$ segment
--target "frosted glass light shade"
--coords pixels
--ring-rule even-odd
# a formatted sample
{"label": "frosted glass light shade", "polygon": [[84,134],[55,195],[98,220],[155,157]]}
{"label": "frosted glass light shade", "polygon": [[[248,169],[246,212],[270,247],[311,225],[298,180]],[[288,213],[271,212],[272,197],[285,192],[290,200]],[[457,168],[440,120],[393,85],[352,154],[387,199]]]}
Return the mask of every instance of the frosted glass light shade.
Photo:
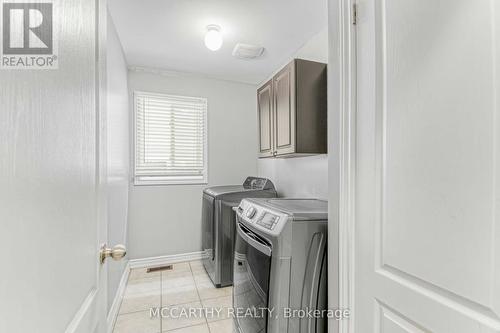
{"label": "frosted glass light shade", "polygon": [[223,43],[222,33],[221,35],[220,27],[216,25],[211,25],[207,26],[207,33],[206,33],[204,41],[207,48],[213,51],[216,51],[220,49]]}

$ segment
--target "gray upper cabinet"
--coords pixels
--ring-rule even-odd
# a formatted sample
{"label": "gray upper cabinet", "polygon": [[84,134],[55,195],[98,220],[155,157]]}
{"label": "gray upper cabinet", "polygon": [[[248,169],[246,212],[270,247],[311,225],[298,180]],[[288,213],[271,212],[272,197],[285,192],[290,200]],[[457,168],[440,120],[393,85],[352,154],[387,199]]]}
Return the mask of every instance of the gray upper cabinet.
{"label": "gray upper cabinet", "polygon": [[258,106],[260,138],[260,157],[289,157],[327,153],[327,69],[326,64],[303,60],[295,59],[281,70],[269,81],[264,84],[258,91]]}
{"label": "gray upper cabinet", "polygon": [[272,79],[265,84],[258,90],[258,113],[260,133],[259,142],[259,157],[267,157],[272,156],[274,150],[273,129],[273,104],[272,83]]}
{"label": "gray upper cabinet", "polygon": [[293,62],[286,66],[273,78],[274,98],[274,116],[275,124],[274,128],[275,132],[275,150],[272,155],[278,155],[287,154],[295,152],[295,124],[296,118],[294,114],[295,106],[294,72],[295,63]]}

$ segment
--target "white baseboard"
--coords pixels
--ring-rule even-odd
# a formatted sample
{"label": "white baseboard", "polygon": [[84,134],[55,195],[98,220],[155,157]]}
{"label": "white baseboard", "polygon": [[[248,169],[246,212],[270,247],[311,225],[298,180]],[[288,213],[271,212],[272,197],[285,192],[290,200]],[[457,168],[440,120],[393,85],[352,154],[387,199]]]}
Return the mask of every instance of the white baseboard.
{"label": "white baseboard", "polygon": [[112,333],[114,328],[115,323],[119,313],[121,302],[123,298],[127,283],[130,272],[130,262],[128,262],[125,268],[120,281],[116,294],[109,312],[107,318],[107,333]]}
{"label": "white baseboard", "polygon": [[195,252],[182,254],[154,257],[130,260],[129,263],[131,269],[138,268],[158,267],[159,266],[172,264],[181,262],[197,260],[201,260],[203,257],[203,251],[198,251],[200,252]]}

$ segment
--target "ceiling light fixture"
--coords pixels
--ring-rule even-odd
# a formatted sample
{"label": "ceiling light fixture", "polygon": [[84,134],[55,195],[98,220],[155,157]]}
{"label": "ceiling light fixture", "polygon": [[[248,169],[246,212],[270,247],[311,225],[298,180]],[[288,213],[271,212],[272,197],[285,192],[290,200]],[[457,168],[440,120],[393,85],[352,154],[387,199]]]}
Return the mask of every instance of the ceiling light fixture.
{"label": "ceiling light fixture", "polygon": [[207,48],[213,51],[216,51],[221,48],[222,44],[223,44],[223,40],[220,26],[216,25],[207,25],[207,30],[204,41]]}

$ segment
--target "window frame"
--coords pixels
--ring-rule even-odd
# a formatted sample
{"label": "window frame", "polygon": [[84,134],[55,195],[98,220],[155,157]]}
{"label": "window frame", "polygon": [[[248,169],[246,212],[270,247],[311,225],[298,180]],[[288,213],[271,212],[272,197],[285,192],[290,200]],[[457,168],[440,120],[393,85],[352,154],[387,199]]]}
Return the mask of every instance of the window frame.
{"label": "window frame", "polygon": [[[183,95],[178,95],[159,92],[154,92],[138,90],[134,90],[132,103],[133,113],[132,127],[133,133],[132,161],[133,167],[133,186],[154,186],[177,185],[208,185],[208,117],[209,110],[208,99],[205,97],[199,97]],[[188,98],[194,98],[204,100],[206,105],[205,115],[203,124],[204,128],[203,161],[204,168],[203,169],[203,179],[191,179],[188,175],[183,180],[181,176],[176,176],[171,179],[167,176],[163,177],[157,177],[151,176],[151,179],[143,179],[149,177],[147,176],[136,177],[137,162],[136,158],[137,150],[137,110],[136,106],[137,99],[140,94],[147,95],[155,95],[159,97]]]}

